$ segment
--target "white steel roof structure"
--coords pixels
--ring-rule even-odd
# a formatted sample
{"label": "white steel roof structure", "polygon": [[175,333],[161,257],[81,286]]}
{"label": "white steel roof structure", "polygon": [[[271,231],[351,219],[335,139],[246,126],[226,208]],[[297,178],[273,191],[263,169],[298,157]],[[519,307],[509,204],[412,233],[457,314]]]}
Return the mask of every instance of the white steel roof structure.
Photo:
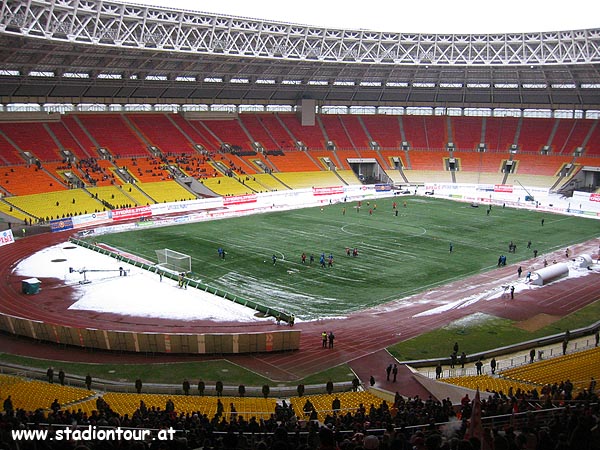
{"label": "white steel roof structure", "polygon": [[356,105],[429,106],[600,109],[600,29],[504,34],[423,34],[334,29],[97,0],[4,0],[0,14],[0,103],[24,101],[55,102],[65,101],[162,102],[176,103],[291,104],[302,98],[312,98],[329,105]]}

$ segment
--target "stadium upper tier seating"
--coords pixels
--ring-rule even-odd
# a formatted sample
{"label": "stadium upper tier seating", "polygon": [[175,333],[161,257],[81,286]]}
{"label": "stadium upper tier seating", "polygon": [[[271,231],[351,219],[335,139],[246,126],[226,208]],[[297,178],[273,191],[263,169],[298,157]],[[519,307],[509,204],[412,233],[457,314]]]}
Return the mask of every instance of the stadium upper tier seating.
{"label": "stadium upper tier seating", "polygon": [[110,153],[116,157],[136,156],[149,155],[148,148],[149,143],[143,141],[141,134],[134,129],[126,115],[118,114],[89,114],[85,115],[78,115],[77,118],[86,133],[92,136],[98,147],[106,148]]}
{"label": "stadium upper tier seating", "polygon": [[396,116],[376,116],[362,116],[361,118],[372,141],[376,142],[382,148],[400,148],[401,144],[403,141],[400,129],[399,118]]}
{"label": "stadium upper tier seating", "polygon": [[218,151],[223,143],[240,146],[242,150],[252,150],[252,144],[256,142],[266,150],[288,150],[297,148],[296,141],[302,141],[309,150],[325,150],[329,139],[337,150],[362,152],[370,147],[370,142],[376,142],[381,150],[401,149],[401,142],[407,142],[410,149],[425,150],[445,150],[448,143],[453,142],[458,151],[475,151],[480,143],[486,143],[488,152],[507,152],[514,143],[523,152],[539,152],[547,144],[552,154],[572,154],[577,147],[584,147],[587,155],[600,155],[600,128],[595,120],[538,118],[422,116],[360,115],[318,115],[314,126],[302,126],[298,117],[292,113],[266,114],[243,113],[230,119],[188,119],[180,114],[154,113],[81,113],[64,115],[58,120],[28,122],[0,120],[0,161],[3,165],[26,163],[21,152],[30,152],[43,162],[63,160],[60,150],[68,150],[80,159],[99,158],[98,147],[106,148],[113,157],[148,156],[150,146],[156,146],[163,154],[197,153],[196,143],[211,153]]}
{"label": "stadium upper tier seating", "polygon": [[467,151],[471,151],[477,149],[480,143],[485,142],[482,139],[483,121],[483,117],[451,117],[452,131],[452,141],[454,144],[456,149]]}
{"label": "stadium upper tier seating", "polygon": [[572,154],[577,147],[582,147],[590,131],[594,121],[588,121],[572,119],[557,119],[557,123],[554,136],[551,143],[552,152],[558,154]]}
{"label": "stadium upper tier seating", "polygon": [[[73,113],[47,119],[8,120],[4,117],[0,124],[0,192],[7,199],[18,197],[1,208],[20,220],[24,217],[52,217],[78,213],[80,207],[56,208],[54,200],[41,210],[17,210],[16,206],[24,201],[26,206],[40,203],[19,197],[83,187],[124,186],[132,181],[122,174],[124,166],[138,184],[168,182],[174,179],[174,168],[213,187],[215,195],[229,195],[301,187],[332,185],[356,182],[355,177],[337,178],[330,170],[351,171],[351,159],[373,159],[399,183],[406,181],[396,169],[400,163],[409,182],[436,181],[466,183],[501,183],[503,162],[512,158],[517,163],[506,181],[549,187],[560,180],[559,171],[566,164],[599,166],[600,149],[600,127],[597,120],[543,118],[358,115],[318,115],[314,126],[304,127],[295,113],[243,113],[226,119],[163,113]],[[117,204],[146,204],[171,198],[193,198],[194,194],[182,188],[160,196],[129,187],[124,196],[99,197],[106,202],[118,198]],[[457,158],[457,171],[453,174],[446,170],[445,160],[450,157]],[[574,150],[580,146],[584,149],[583,156],[575,157]],[[476,151],[482,141],[488,147],[486,152]],[[92,200],[92,211],[104,205]],[[545,145],[551,149],[548,155],[540,154]],[[450,141],[455,147],[452,153],[445,148]],[[232,150],[221,147],[225,143],[238,147]],[[297,149],[298,140],[306,146],[306,150]],[[518,145],[518,152],[510,152],[512,144]],[[409,150],[402,149],[402,142],[408,142]],[[73,159],[69,162],[64,160],[69,153]]]}
{"label": "stadium upper tier seating", "polygon": [[23,152],[28,152],[43,161],[60,161],[62,158],[59,153],[59,149],[56,141],[54,141],[45,126],[47,124],[40,122],[0,122],[0,131],[13,145],[16,148]]}
{"label": "stadium upper tier seating", "polygon": [[239,117],[241,123],[252,137],[254,142],[258,143],[266,150],[276,150],[282,148],[269,128],[264,123],[261,115],[253,114],[241,114]]}
{"label": "stadium upper tier seating", "polygon": [[301,122],[295,114],[278,114],[279,118],[286,129],[289,130],[295,141],[300,141],[309,149],[318,149],[325,148],[326,140],[317,120],[314,126],[302,126]]}
{"label": "stadium upper tier seating", "polygon": [[129,116],[131,121],[144,136],[147,142],[154,146],[158,147],[165,154],[194,153],[195,151],[192,145],[192,141],[182,131],[166,114],[131,114]]}
{"label": "stadium upper tier seating", "polygon": [[334,144],[336,148],[353,149],[354,145],[346,128],[338,115],[321,115],[320,119],[328,139],[330,141]]}

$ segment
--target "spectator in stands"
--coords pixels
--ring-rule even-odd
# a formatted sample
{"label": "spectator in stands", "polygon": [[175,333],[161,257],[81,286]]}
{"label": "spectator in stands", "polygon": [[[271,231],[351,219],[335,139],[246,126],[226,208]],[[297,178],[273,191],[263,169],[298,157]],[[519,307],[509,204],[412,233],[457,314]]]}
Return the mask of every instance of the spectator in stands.
{"label": "spectator in stands", "polygon": [[88,390],[91,390],[92,378],[90,374],[87,374],[85,378],[85,384]]}
{"label": "spectator in stands", "polygon": [[9,396],[4,400],[3,404],[3,408],[5,412],[9,415],[11,415],[13,411],[13,404],[12,400],[11,395],[7,395]]}
{"label": "spectator in stands", "polygon": [[54,399],[54,400],[51,405],[50,408],[54,413],[55,414],[60,410],[61,406],[59,402],[58,403],[58,399]]}
{"label": "spectator in stands", "polygon": [[139,378],[138,377],[135,381],[135,388],[137,393],[140,394],[142,390],[142,380]]}
{"label": "spectator in stands", "polygon": [[341,403],[340,399],[336,396],[332,402],[332,410],[335,412],[339,412],[339,411],[341,408]]}
{"label": "spectator in stands", "polygon": [[59,380],[60,384],[64,386],[65,376],[65,372],[61,369],[60,368],[58,375]]}

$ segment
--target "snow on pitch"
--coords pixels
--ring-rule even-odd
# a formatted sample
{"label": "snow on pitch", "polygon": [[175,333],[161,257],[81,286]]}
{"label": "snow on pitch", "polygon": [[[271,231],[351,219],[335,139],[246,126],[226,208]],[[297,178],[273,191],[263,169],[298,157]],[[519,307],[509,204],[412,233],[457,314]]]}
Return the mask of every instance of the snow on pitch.
{"label": "snow on pitch", "polygon": [[[114,313],[130,316],[175,319],[180,320],[205,320],[224,321],[233,320],[246,322],[272,320],[254,317],[254,310],[196,289],[180,289],[176,280],[164,278],[161,283],[159,275],[127,264],[105,255],[68,243],[63,243],[42,250],[21,261],[14,272],[20,276],[44,278],[57,278],[76,289],[77,300],[69,309]],[[80,284],[84,276],[80,269],[86,269],[85,277],[91,283]],[[126,276],[120,276],[119,267],[128,271]]]}

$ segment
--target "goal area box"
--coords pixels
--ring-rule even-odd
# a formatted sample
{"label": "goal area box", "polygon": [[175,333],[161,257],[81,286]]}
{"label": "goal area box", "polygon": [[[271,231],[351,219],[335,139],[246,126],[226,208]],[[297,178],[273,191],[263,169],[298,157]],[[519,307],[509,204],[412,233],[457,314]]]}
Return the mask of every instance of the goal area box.
{"label": "goal area box", "polygon": [[165,248],[166,249],[161,249],[155,250],[157,256],[158,262],[157,266],[169,271],[178,272],[183,272],[187,273],[191,272],[191,256],[189,255]]}

